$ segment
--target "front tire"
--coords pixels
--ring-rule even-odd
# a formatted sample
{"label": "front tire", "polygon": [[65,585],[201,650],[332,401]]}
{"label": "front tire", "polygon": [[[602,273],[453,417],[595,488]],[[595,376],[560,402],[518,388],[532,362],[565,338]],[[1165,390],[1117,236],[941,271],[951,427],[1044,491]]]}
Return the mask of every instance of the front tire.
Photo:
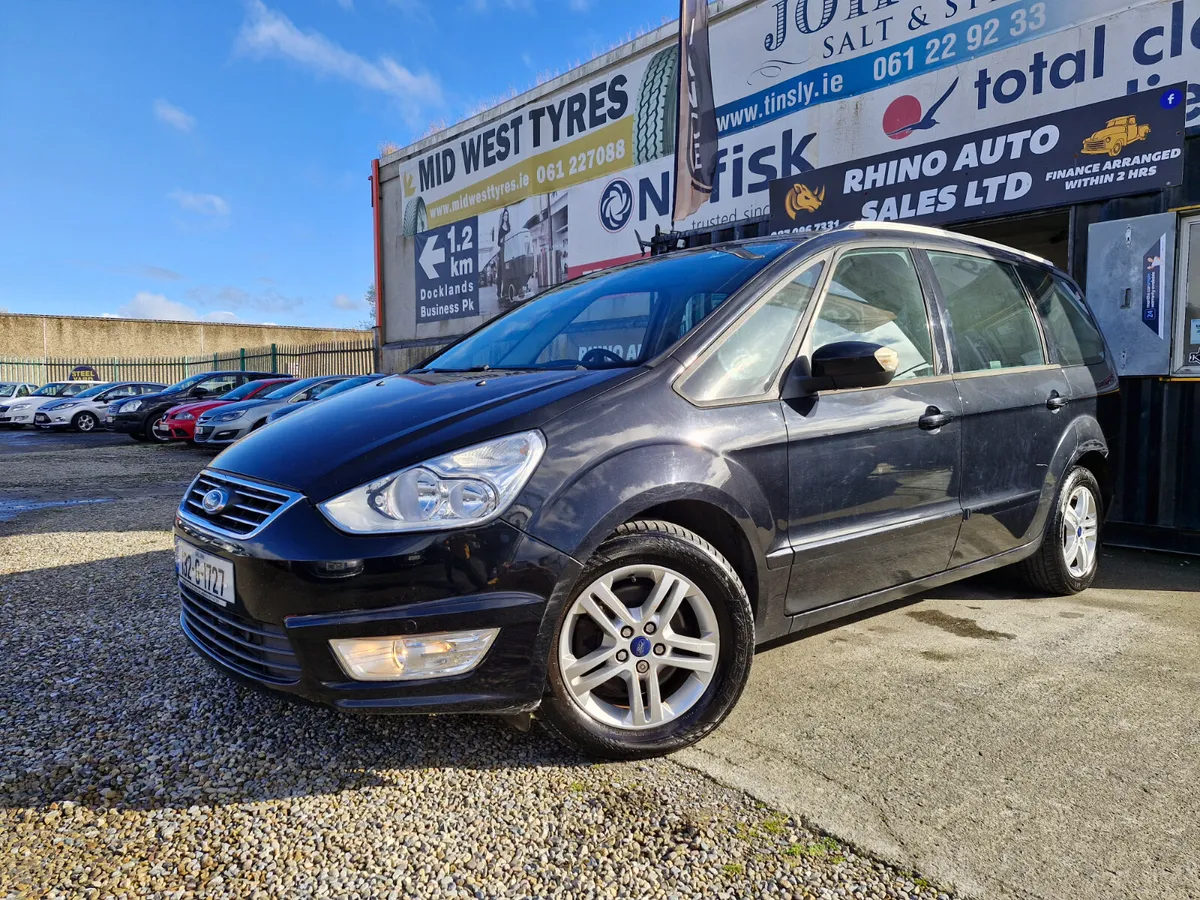
{"label": "front tire", "polygon": [[148,418],[143,428],[143,438],[145,442],[156,444],[166,444],[170,442],[170,438],[162,436],[155,430],[155,426],[161,418],[156,419]]}
{"label": "front tire", "polygon": [[98,418],[91,412],[84,411],[78,414],[72,422],[72,426],[75,431],[83,433],[89,433],[94,431],[99,423]]}
{"label": "front tire", "polygon": [[1041,545],[1036,553],[1019,564],[1018,571],[1025,582],[1037,591],[1063,596],[1079,593],[1089,587],[1096,576],[1099,560],[1100,531],[1103,520],[1103,502],[1098,482],[1090,470],[1077,466],[1068,473],[1062,484]]}
{"label": "front tire", "polygon": [[748,679],[754,648],[754,616],[743,584],[727,560],[710,543],[680,526],[660,521],[637,521],[620,526],[590,558],[556,625],[550,651],[547,693],[538,716],[549,732],[562,741],[593,756],[611,759],[634,759],[669,753],[695,743],[717,727],[733,708]]}

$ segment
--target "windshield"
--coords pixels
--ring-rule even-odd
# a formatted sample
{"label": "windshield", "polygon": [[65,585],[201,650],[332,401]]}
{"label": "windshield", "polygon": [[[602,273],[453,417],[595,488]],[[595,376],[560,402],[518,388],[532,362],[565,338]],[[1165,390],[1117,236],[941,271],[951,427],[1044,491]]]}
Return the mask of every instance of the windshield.
{"label": "windshield", "polygon": [[223,395],[220,399],[228,401],[237,401],[245,399],[264,387],[262,381],[251,381]]}
{"label": "windshield", "polygon": [[192,376],[166,388],[161,392],[166,393],[171,393],[184,391],[194,386],[212,374],[210,373],[203,373],[198,375]]}
{"label": "windshield", "polygon": [[294,381],[275,389],[268,394],[264,395],[263,399],[272,400],[285,399],[305,389],[322,380],[321,378],[312,378]]}
{"label": "windshield", "polygon": [[69,387],[69,383],[51,383],[42,386],[30,396],[45,397],[55,397],[64,395],[64,390]]}
{"label": "windshield", "polygon": [[15,392],[17,386],[14,384],[0,384],[0,397],[11,397]]}
{"label": "windshield", "polygon": [[89,398],[97,395],[111,388],[112,384],[101,384],[89,388],[75,395],[79,399]]}
{"label": "windshield", "polygon": [[462,371],[507,368],[609,368],[636,366],[673,346],[722,303],[795,242],[766,242],[662,257],[573,281],[536,299],[499,318],[427,362],[421,371]]}
{"label": "windshield", "polygon": [[380,375],[373,375],[369,376],[361,376],[345,380],[330,387],[320,394],[320,398],[327,398],[347,391],[386,376]]}

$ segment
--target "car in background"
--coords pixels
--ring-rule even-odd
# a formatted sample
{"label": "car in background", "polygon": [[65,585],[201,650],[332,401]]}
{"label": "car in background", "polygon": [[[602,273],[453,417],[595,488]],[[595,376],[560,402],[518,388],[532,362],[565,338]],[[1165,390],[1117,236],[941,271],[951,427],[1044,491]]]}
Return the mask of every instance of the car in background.
{"label": "car in background", "polygon": [[203,413],[197,420],[195,430],[195,440],[197,444],[210,446],[230,444],[266,424],[267,418],[271,413],[288,404],[305,402],[329,387],[346,380],[349,376],[338,375],[334,376],[322,376],[298,380],[280,387],[260,398],[238,402]]}
{"label": "car in background", "polygon": [[36,384],[21,382],[0,382],[0,405],[29,395],[36,391],[38,386]]}
{"label": "car in background", "polygon": [[110,405],[105,421],[110,430],[128,434],[136,441],[143,442],[166,443],[171,439],[154,430],[158,421],[173,407],[189,401],[219,398],[250,381],[278,377],[277,373],[236,371],[205,372],[191,376],[157,393],[134,398]]}
{"label": "car in background", "polygon": [[72,381],[50,382],[37,389],[24,398],[13,402],[9,405],[0,406],[0,424],[19,428],[33,424],[36,414],[41,407],[57,399],[73,397],[92,387],[103,384],[101,381]]}
{"label": "car in background", "polygon": [[368,375],[354,376],[326,388],[309,399],[283,405],[270,414],[267,419],[268,423],[276,421],[281,418],[309,406],[316,401],[329,398],[388,376],[384,374],[376,373]]}
{"label": "car in background", "polygon": [[34,415],[34,426],[41,429],[70,428],[78,432],[89,433],[102,426],[109,403],[160,391],[165,387],[158,383],[134,382],[99,384],[69,398],[58,399],[43,405]]}
{"label": "car in background", "polygon": [[196,420],[203,413],[213,408],[231,403],[258,397],[294,380],[293,376],[264,379],[249,382],[217,399],[187,403],[171,408],[156,426],[160,435],[164,434],[171,440],[194,441]]}

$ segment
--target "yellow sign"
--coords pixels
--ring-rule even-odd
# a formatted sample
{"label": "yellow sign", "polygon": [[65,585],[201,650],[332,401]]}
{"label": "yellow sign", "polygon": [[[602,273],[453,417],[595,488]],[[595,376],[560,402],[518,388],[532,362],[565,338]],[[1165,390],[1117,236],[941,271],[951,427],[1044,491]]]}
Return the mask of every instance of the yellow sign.
{"label": "yellow sign", "polygon": [[633,116],[625,117],[569,143],[530,157],[486,179],[460,189],[437,201],[426,201],[429,228],[513,204],[528,197],[565,189],[631,167],[633,151],[632,140]]}
{"label": "yellow sign", "polygon": [[1109,120],[1105,127],[1084,140],[1082,153],[1092,155],[1106,154],[1112,157],[1118,157],[1128,145],[1145,139],[1151,132],[1150,125],[1138,125],[1135,115],[1119,117]]}
{"label": "yellow sign", "polygon": [[827,193],[823,186],[814,192],[806,184],[795,184],[787,194],[785,202],[785,208],[789,217],[794,220],[800,211],[815,212],[821,207]]}

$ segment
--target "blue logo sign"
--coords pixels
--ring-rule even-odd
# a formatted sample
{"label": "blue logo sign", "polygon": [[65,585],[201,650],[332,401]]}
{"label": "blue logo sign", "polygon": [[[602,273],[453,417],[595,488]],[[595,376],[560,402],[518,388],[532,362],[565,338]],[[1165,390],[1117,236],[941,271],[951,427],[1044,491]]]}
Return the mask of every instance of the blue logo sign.
{"label": "blue logo sign", "polygon": [[633,209],[633,192],[629,183],[624,178],[617,178],[608,184],[602,193],[599,204],[599,215],[601,223],[608,232],[613,233],[621,231],[628,223],[631,217]]}
{"label": "blue logo sign", "polygon": [[643,636],[638,636],[630,643],[630,649],[634,656],[639,658],[647,656],[651,650],[651,643],[649,639]]}
{"label": "blue logo sign", "polygon": [[1178,88],[1171,88],[1163,93],[1160,103],[1163,108],[1169,110],[1176,108],[1182,103],[1184,98],[1183,91]]}

